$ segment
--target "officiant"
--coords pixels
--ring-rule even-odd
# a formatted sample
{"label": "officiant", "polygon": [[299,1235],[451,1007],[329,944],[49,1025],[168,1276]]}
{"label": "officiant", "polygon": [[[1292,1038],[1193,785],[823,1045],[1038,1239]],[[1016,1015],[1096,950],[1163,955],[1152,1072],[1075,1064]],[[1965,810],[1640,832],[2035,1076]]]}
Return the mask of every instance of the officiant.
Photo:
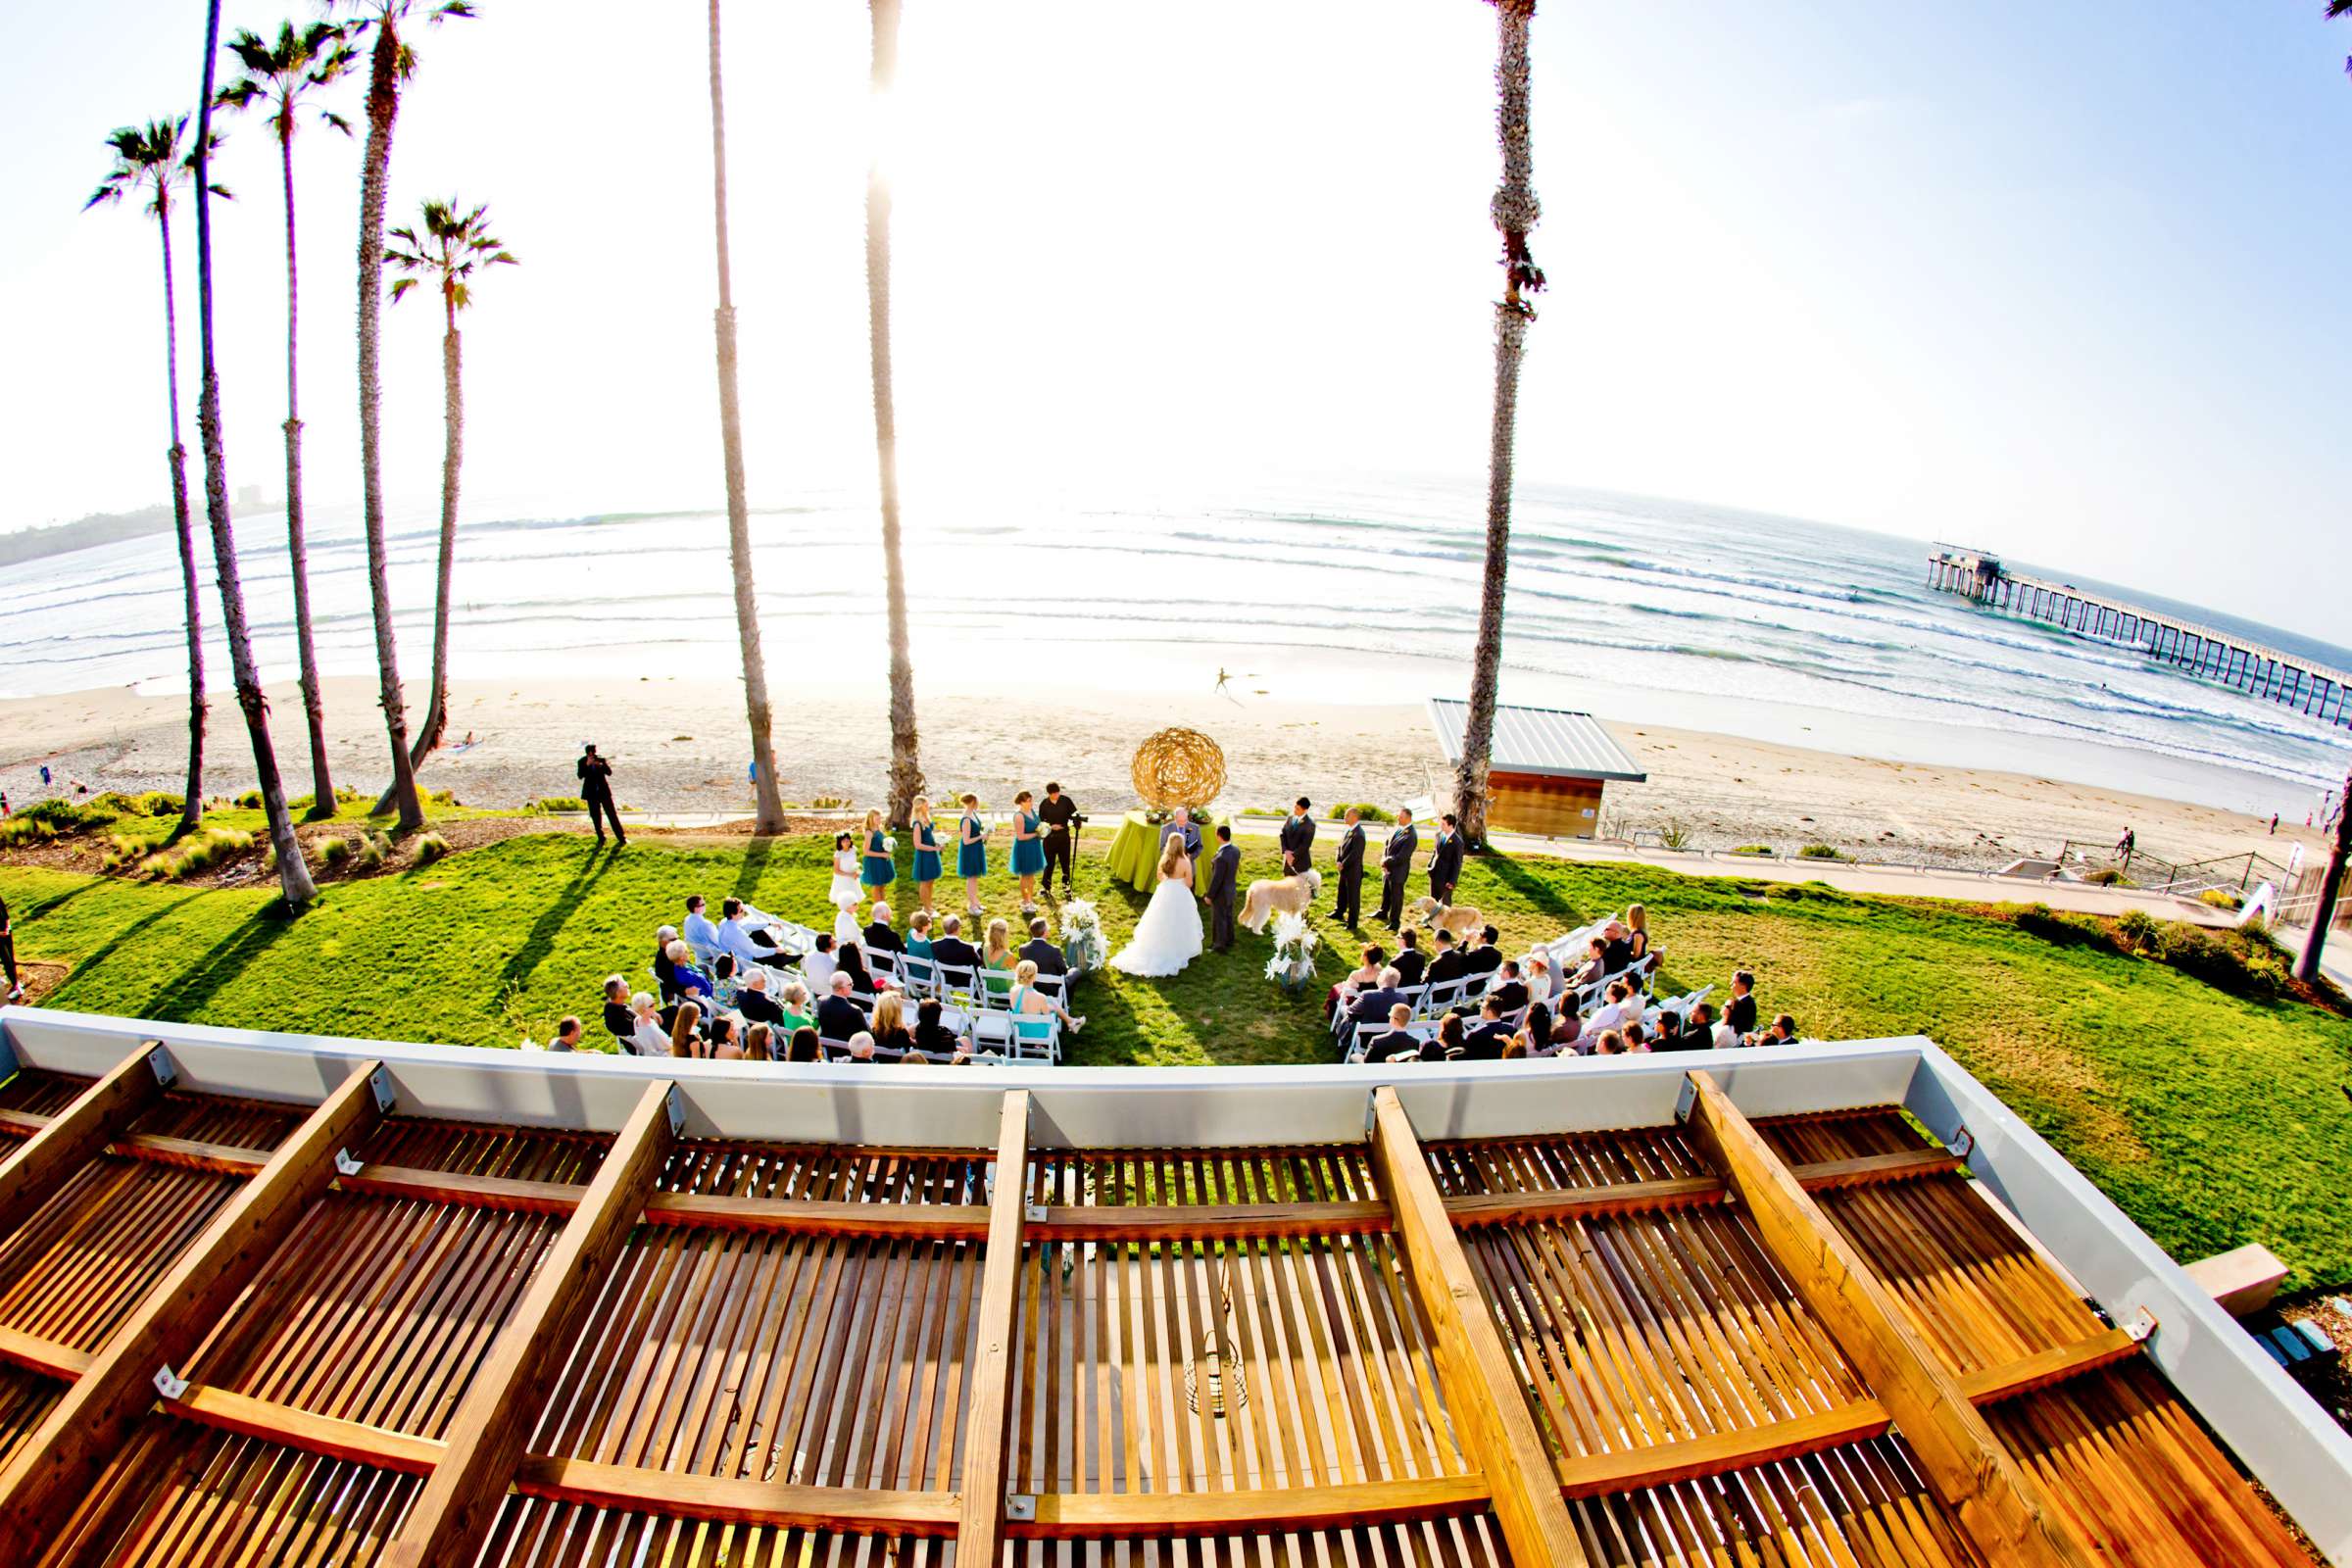
{"label": "officiant", "polygon": [[1164,851],[1168,838],[1181,836],[1184,840],[1185,850],[1197,875],[1198,863],[1203,848],[1203,840],[1200,828],[1192,821],[1189,808],[1177,807],[1174,811],[1171,820],[1163,826],[1160,836],[1160,848]]}

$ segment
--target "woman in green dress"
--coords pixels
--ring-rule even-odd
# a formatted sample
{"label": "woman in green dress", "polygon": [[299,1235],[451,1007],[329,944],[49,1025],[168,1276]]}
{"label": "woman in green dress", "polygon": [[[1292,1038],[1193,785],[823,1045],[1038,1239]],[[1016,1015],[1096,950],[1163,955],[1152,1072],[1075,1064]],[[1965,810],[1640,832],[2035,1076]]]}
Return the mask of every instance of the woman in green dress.
{"label": "woman in green dress", "polygon": [[1019,881],[1022,911],[1025,917],[1035,914],[1037,878],[1046,866],[1041,819],[1034,808],[1034,796],[1024,789],[1015,797],[1010,868]]}
{"label": "woman in green dress", "polygon": [[939,837],[928,799],[919,798],[912,804],[911,826],[914,842],[912,879],[916,884],[920,909],[927,914],[933,912],[933,887],[943,870]]}
{"label": "woman in green dress", "polygon": [[869,809],[865,821],[864,839],[859,877],[860,889],[868,900],[879,901],[895,878],[895,842],[884,831],[883,813],[878,809]]}
{"label": "woman in green dress", "polygon": [[983,912],[979,889],[980,880],[986,873],[986,827],[979,814],[977,796],[967,792],[960,798],[963,813],[959,823],[957,856],[959,876],[966,882],[967,912],[976,920]]}

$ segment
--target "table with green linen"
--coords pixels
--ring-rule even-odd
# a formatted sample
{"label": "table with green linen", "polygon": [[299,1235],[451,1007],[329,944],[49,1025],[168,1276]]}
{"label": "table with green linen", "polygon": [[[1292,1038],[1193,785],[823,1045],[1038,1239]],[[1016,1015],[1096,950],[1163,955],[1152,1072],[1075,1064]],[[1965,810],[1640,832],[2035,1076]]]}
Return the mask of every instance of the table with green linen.
{"label": "table with green linen", "polygon": [[1148,821],[1144,810],[1128,810],[1110,845],[1107,856],[1108,870],[1115,879],[1124,880],[1139,891],[1150,892],[1153,887],[1162,833],[1160,826]]}

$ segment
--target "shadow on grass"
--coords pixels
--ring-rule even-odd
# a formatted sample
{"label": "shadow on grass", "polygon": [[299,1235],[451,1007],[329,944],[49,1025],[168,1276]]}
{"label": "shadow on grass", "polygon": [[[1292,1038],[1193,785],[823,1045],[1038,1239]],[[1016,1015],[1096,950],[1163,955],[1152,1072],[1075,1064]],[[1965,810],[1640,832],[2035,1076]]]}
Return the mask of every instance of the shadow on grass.
{"label": "shadow on grass", "polygon": [[147,1010],[151,1016],[186,1021],[196,1018],[220,991],[235,981],[256,958],[293,928],[296,916],[288,913],[282,905],[274,902],[232,930],[153,1000]]}
{"label": "shadow on grass", "polygon": [[1587,918],[1581,909],[1566,899],[1544,878],[1535,875],[1516,859],[1504,855],[1487,853],[1473,858],[1469,865],[1485,869],[1508,892],[1535,909],[1562,920],[1567,927],[1581,926]]}
{"label": "shadow on grass", "polygon": [[755,890],[774,855],[776,840],[768,837],[755,837],[743,852],[739,870],[733,890],[733,897],[757,904]]}
{"label": "shadow on grass", "polygon": [[595,884],[612,865],[617,851],[600,845],[592,846],[579,873],[552,900],[501,973],[501,995],[519,989],[554,950],[556,940]]}
{"label": "shadow on grass", "polygon": [[125,927],[91,953],[74,963],[73,972],[46,1000],[71,1006],[79,989],[99,973],[106,960],[122,948],[134,942],[149,929],[175,911],[204,896],[202,891],[192,891]]}
{"label": "shadow on grass", "polygon": [[13,918],[18,921],[30,921],[47,915],[75,899],[98,888],[109,885],[104,878],[91,878],[71,889],[33,905],[21,906]]}

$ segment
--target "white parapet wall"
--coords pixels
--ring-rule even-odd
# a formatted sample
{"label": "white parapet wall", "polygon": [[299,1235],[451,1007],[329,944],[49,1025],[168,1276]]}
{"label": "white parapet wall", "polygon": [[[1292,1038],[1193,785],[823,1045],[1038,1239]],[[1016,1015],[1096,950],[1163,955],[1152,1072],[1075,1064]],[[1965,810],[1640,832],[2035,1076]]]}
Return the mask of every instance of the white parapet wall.
{"label": "white parapet wall", "polygon": [[1117,1068],[788,1065],[529,1053],[272,1033],[16,1007],[0,1009],[0,1077],[24,1067],[98,1076],[144,1041],[161,1041],[189,1090],[313,1103],[364,1059],[386,1064],[403,1113],[524,1125],[617,1129],[650,1080],[679,1084],[689,1136],[979,1149],[994,1145],[1004,1089],[1032,1091],[1032,1137],[1043,1148],[1203,1148],[1355,1142],[1365,1137],[1372,1088],[1392,1082],[1423,1138],[1495,1138],[1670,1124],[1687,1104],[1687,1072],[1704,1068],[1749,1116],[1900,1104],[1945,1144],[1966,1148],[1969,1166],[2120,1326],[2150,1316],[2149,1357],[2335,1565],[2352,1568],[2352,1440],[2148,1237],[1994,1096],[1925,1036],[1763,1051],[1414,1067]]}

